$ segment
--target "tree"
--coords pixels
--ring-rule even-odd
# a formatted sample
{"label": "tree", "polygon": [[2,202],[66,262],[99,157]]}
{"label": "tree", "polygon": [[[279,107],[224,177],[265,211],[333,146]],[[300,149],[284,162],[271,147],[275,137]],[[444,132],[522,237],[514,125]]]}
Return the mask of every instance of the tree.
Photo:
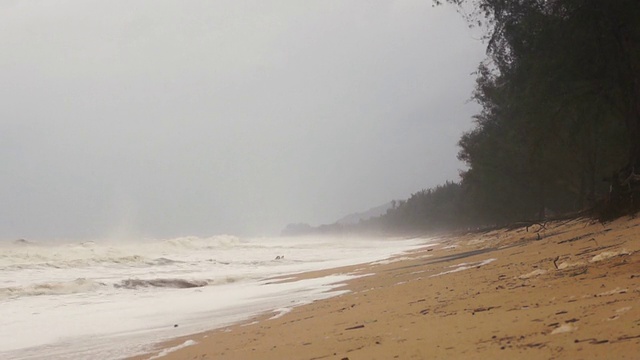
{"label": "tree", "polygon": [[[531,216],[534,201],[538,217],[543,216],[548,205],[564,211],[591,203],[602,189],[597,179],[616,169],[612,187],[620,192],[626,188],[626,200],[640,197],[636,175],[640,169],[640,44],[640,2],[628,0],[603,1],[595,0],[450,0],[462,8],[474,8],[467,20],[486,27],[487,60],[479,69],[475,98],[484,108],[476,118],[476,128],[464,135],[460,142],[461,147],[460,158],[468,163],[470,169],[463,176],[463,183],[478,199],[518,197],[520,204],[505,205],[510,215]],[[612,203],[626,201],[624,196],[617,196],[614,190]]]}

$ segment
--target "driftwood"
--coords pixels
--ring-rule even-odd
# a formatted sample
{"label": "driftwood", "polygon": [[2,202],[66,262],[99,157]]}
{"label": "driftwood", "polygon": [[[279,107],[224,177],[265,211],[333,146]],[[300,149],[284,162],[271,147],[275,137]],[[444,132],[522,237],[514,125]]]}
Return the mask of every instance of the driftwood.
{"label": "driftwood", "polygon": [[510,230],[522,227],[525,227],[528,233],[530,227],[538,225],[540,227],[534,232],[538,233],[543,230],[547,230],[548,223],[552,223],[559,222],[558,226],[564,225],[574,220],[586,217],[593,213],[593,209],[588,209],[577,212],[573,212],[555,216],[549,216],[542,220],[527,220],[523,221],[515,222],[507,226]]}
{"label": "driftwood", "polygon": [[621,185],[630,187],[635,183],[640,182],[640,175],[638,174],[636,174],[632,171],[630,175],[623,181],[622,180]]}

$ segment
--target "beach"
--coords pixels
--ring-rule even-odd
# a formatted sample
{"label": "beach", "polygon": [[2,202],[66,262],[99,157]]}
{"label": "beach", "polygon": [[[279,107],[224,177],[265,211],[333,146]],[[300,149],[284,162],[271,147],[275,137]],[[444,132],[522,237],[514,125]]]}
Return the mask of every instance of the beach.
{"label": "beach", "polygon": [[605,224],[586,219],[558,221],[506,229],[441,236],[435,245],[428,245],[388,260],[301,274],[293,278],[271,279],[271,283],[299,281],[305,279],[342,274],[356,277],[339,284],[340,295],[299,306],[262,313],[242,322],[193,335],[177,337],[134,359],[407,359],[637,359],[640,345],[640,220],[626,217]]}

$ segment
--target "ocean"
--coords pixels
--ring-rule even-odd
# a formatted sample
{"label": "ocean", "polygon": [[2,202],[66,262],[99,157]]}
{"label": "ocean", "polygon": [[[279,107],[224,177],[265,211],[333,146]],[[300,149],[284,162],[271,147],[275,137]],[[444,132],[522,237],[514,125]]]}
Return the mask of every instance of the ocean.
{"label": "ocean", "polygon": [[274,316],[283,315],[293,307],[344,293],[337,287],[355,274],[336,274],[324,277],[280,283],[268,280],[274,277],[288,277],[297,273],[379,261],[424,246],[430,239],[361,239],[338,237],[271,238],[244,238],[225,235],[209,237],[185,237],[170,239],[142,239],[134,241],[44,242],[39,243],[22,240],[0,242],[0,359],[117,359],[146,352],[159,342],[180,336],[221,327],[247,319],[259,313],[272,312]]}

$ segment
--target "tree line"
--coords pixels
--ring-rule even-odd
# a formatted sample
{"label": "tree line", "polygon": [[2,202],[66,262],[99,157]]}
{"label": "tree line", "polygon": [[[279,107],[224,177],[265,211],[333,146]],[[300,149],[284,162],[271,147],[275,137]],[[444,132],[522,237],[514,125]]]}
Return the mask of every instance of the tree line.
{"label": "tree line", "polygon": [[481,105],[481,110],[474,118],[474,125],[459,141],[459,158],[468,165],[459,182],[449,182],[433,189],[423,190],[400,202],[384,215],[350,227],[327,225],[316,230],[339,232],[355,231],[410,232],[498,225],[525,220],[539,220],[562,214],[597,209],[602,217],[613,217],[638,210],[640,206],[640,0],[448,0],[464,13],[470,25],[484,29],[487,57],[478,67],[475,91],[471,97]]}
{"label": "tree line", "polygon": [[[475,127],[461,137],[459,157],[470,167],[461,176],[469,200],[476,212],[490,223],[547,217],[547,212],[563,213],[595,207],[599,202],[612,215],[630,211],[638,207],[640,160],[640,2],[633,0],[481,0],[472,2],[476,10],[475,19],[481,19],[488,30],[485,36],[488,58],[478,69],[477,85],[473,97],[483,108],[475,118]],[[452,1],[462,6],[469,1]]]}

